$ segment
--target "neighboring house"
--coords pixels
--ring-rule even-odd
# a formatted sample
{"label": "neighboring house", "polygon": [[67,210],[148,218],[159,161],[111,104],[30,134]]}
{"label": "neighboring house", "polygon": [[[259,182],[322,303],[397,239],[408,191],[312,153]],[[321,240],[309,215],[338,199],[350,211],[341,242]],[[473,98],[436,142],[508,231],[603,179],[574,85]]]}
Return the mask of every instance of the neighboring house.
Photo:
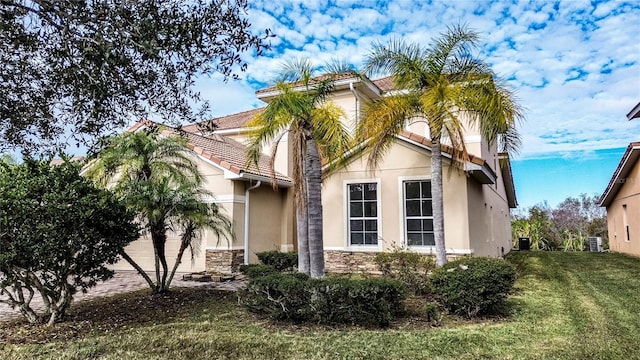
{"label": "neighboring house", "polygon": [[[431,145],[427,128],[422,121],[408,124],[374,173],[366,170],[366,154],[325,179],[323,187],[324,243],[327,271],[353,271],[374,269],[373,258],[376,253],[402,246],[424,254],[434,254],[430,182],[430,157]],[[247,167],[244,144],[250,130],[244,126],[262,109],[255,109],[183,127],[201,171],[205,174],[207,188],[216,194],[214,201],[222,205],[233,219],[237,240],[231,244],[205,235],[199,255],[192,264],[186,261],[181,265],[180,271],[195,271],[208,270],[229,272],[242,262],[257,263],[256,252],[268,250],[286,251],[295,249],[295,212],[291,190],[289,148],[285,134],[273,161],[268,155],[272,150],[266,147],[258,168]],[[450,162],[452,151],[451,147],[443,146],[443,161],[445,228],[445,242],[448,256],[472,255],[498,257],[511,250],[510,209],[517,206],[509,159],[506,154],[498,153],[496,145],[489,146],[477,130],[468,127],[464,138],[471,157],[460,167],[452,167]],[[352,130],[364,102],[381,97],[395,90],[390,78],[371,80],[344,75],[335,81],[335,90],[330,101],[343,108],[346,115],[345,124]],[[153,269],[153,252],[149,240],[141,239],[127,249],[135,259],[143,259],[145,269]],[[279,93],[273,87],[256,91],[257,98],[267,103]],[[273,189],[270,180],[273,176],[268,170],[270,160],[274,163],[279,188]],[[178,248],[178,233],[168,247]],[[141,121],[130,130],[134,131],[146,125]],[[120,262],[117,268],[128,268],[128,264]]]}
{"label": "neighboring house", "polygon": [[[600,200],[600,205],[607,208],[607,218],[610,250],[640,256],[640,142],[631,142],[627,148],[605,191]],[[629,120],[640,118],[640,102],[626,115]]]}

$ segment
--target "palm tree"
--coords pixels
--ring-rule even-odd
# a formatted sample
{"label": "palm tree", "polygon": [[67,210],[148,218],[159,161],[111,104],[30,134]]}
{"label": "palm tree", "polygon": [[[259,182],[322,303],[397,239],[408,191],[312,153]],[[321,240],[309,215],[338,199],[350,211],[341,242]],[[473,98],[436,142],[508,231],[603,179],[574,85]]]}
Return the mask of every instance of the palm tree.
{"label": "palm tree", "polygon": [[299,270],[315,278],[324,277],[324,265],[322,209],[321,197],[322,165],[348,148],[350,138],[340,119],[343,114],[342,110],[327,100],[334,87],[334,81],[339,65],[335,63],[325,68],[330,70],[330,74],[312,78],[314,68],[308,60],[296,60],[284,64],[282,75],[276,86],[279,94],[270,101],[264,111],[257,115],[247,126],[257,129],[251,133],[248,154],[250,161],[257,162],[260,156],[262,147],[273,143],[272,152],[275,156],[281,137],[288,133],[288,138],[291,143],[292,175],[296,205]]}
{"label": "palm tree", "polygon": [[[140,221],[151,237],[155,258],[155,283],[146,273],[127,253],[121,254],[145,279],[154,293],[158,293],[167,291],[186,249],[190,248],[193,256],[202,231],[209,228],[217,237],[232,238],[233,234],[230,219],[222,213],[216,204],[205,203],[202,199],[213,195],[202,188],[203,178],[196,165],[190,158],[183,138],[172,136],[165,137],[160,135],[160,130],[156,125],[141,131],[124,134],[111,140],[107,146],[89,166],[86,175],[104,186],[112,185],[115,192],[120,195],[128,206],[138,212]],[[168,231],[182,232],[181,244],[173,269],[169,272],[165,249]]]}
{"label": "palm tree", "polygon": [[417,117],[424,119],[428,126],[432,143],[431,158],[431,175],[436,261],[439,266],[447,262],[444,240],[443,192],[442,171],[442,138],[448,139],[453,150],[455,163],[459,165],[468,157],[463,136],[465,118],[473,126],[478,128],[489,144],[499,143],[502,151],[515,151],[521,142],[514,126],[522,116],[521,109],[510,91],[491,70],[488,64],[472,55],[471,51],[479,45],[479,34],[460,25],[449,28],[427,48],[399,40],[383,44],[377,43],[366,59],[365,73],[386,73],[391,75],[397,89],[401,91],[373,102],[363,111],[362,119],[357,128],[357,137],[362,140],[367,139],[368,164],[371,169],[375,168],[386,150],[390,148],[396,137],[405,127],[408,120]]}

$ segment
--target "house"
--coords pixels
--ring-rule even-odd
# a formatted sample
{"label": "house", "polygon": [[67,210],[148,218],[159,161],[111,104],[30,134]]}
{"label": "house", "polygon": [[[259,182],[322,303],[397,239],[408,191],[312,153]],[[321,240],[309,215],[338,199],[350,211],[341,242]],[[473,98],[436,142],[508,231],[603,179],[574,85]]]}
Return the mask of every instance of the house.
{"label": "house", "polygon": [[[400,246],[425,254],[434,254],[433,226],[430,185],[431,143],[428,137],[428,129],[422,121],[407,125],[375,172],[367,171],[365,155],[327,177],[323,185],[324,245],[327,272],[374,270],[373,256]],[[244,126],[262,109],[254,109],[184,127],[192,153],[205,177],[207,188],[216,194],[215,201],[221,205],[233,219],[237,239],[231,243],[204,235],[199,254],[193,262],[185,261],[178,270],[185,271],[233,271],[240,263],[257,263],[256,252],[268,250],[288,251],[296,249],[295,212],[291,187],[289,149],[285,134],[273,159],[269,158],[270,149],[266,148],[258,166],[247,167],[244,145],[250,130]],[[446,252],[449,257],[468,255],[499,257],[511,249],[510,209],[517,206],[516,197],[508,154],[498,153],[496,144],[490,146],[477,129],[466,127],[464,140],[470,156],[461,167],[451,166],[453,148],[443,145],[443,174]],[[371,80],[344,74],[335,80],[335,89],[329,100],[344,109],[346,126],[352,129],[364,103],[396,91],[390,78]],[[129,246],[128,252],[147,269],[153,269],[153,253],[149,239],[142,239]],[[274,87],[256,91],[257,98],[267,103],[279,93]],[[178,248],[178,234],[174,234],[168,245]],[[141,121],[130,130],[135,131],[145,126]],[[279,185],[275,189],[270,182],[274,175]],[[275,174],[269,172],[269,164],[273,160]],[[122,261],[116,268],[130,268]]]}
{"label": "house", "polygon": [[[628,146],[609,183],[600,200],[600,205],[607,208],[607,220],[609,239],[609,244],[611,251],[626,253],[631,255],[640,256],[640,210],[640,142],[632,142]],[[640,102],[626,115],[629,120],[640,118]]]}

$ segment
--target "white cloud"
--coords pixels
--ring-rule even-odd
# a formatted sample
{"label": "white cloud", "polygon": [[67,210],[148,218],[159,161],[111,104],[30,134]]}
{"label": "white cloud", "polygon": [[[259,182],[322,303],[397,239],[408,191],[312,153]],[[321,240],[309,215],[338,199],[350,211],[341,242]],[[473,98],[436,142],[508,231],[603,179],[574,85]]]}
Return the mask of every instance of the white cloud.
{"label": "white cloud", "polygon": [[[636,40],[640,29],[640,5],[636,2],[607,1],[594,5],[585,1],[561,1],[556,3],[545,1],[485,2],[436,0],[430,3],[402,0],[383,2],[348,0],[320,1],[256,1],[250,3],[249,18],[256,29],[271,28],[277,36],[272,40],[273,50],[258,58],[249,59],[249,69],[244,79],[267,84],[273,81],[283,60],[301,57],[312,59],[319,65],[333,58],[345,58],[357,66],[361,65],[373,42],[397,38],[426,45],[449,25],[465,23],[482,34],[483,44],[482,53],[498,74],[508,79],[527,111],[527,120],[520,130],[524,139],[521,157],[536,157],[546,153],[581,151],[627,146],[631,134],[640,134],[640,121],[628,122],[625,115],[640,99],[640,43]],[[198,85],[209,92],[220,110],[231,113],[248,109],[259,103],[253,94],[255,90],[246,83],[231,82],[224,84],[201,81]]]}

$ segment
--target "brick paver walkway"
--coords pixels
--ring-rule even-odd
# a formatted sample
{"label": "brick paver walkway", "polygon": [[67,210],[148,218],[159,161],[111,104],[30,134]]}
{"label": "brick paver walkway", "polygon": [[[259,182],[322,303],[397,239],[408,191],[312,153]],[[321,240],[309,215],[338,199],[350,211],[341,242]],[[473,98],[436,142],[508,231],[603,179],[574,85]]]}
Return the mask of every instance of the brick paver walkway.
{"label": "brick paver walkway", "polygon": [[[74,303],[98,297],[110,296],[115,294],[128,292],[143,289],[149,287],[145,281],[137,272],[131,271],[120,271],[115,274],[114,278],[99,284],[92,288],[85,294],[80,292],[74,296]],[[182,281],[182,274],[177,274],[171,284],[171,287],[207,287],[230,291],[234,291],[244,286],[244,281],[237,280],[222,282],[208,282],[186,281]],[[19,310],[12,309],[4,303],[0,303],[0,321],[8,320],[20,316]],[[37,304],[42,302],[36,294],[32,302],[35,308],[39,308]]]}

